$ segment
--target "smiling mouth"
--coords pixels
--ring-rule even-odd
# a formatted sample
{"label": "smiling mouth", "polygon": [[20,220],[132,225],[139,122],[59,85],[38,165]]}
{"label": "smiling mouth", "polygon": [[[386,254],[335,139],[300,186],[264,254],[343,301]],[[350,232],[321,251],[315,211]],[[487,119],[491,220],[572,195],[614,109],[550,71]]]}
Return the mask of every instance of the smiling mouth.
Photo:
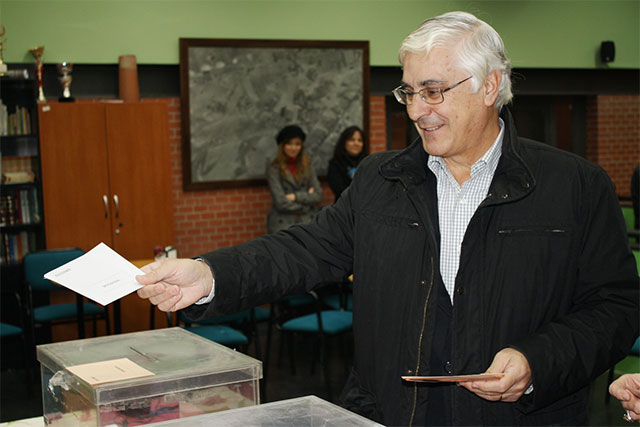
{"label": "smiling mouth", "polygon": [[442,123],[438,124],[430,123],[426,120],[423,118],[417,121],[417,123],[420,129],[425,132],[432,132],[436,131],[445,125]]}

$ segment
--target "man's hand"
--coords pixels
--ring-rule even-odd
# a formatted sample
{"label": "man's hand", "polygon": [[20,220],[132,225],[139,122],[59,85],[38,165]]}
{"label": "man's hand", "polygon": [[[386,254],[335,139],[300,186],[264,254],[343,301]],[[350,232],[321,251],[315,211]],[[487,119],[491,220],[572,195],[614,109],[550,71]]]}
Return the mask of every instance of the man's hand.
{"label": "man's hand", "polygon": [[284,195],[286,199],[287,200],[292,202],[296,200],[296,197],[294,193],[288,193]]}
{"label": "man's hand", "polygon": [[213,278],[210,268],[206,263],[190,259],[162,259],[141,268],[145,275],[136,276],[136,281],[145,286],[136,292],[142,298],[147,299],[163,311],[176,311],[191,305],[201,298],[209,295],[213,284]]}
{"label": "man's hand", "polygon": [[501,379],[497,380],[476,381],[470,382],[461,382],[460,385],[486,400],[495,401],[515,402],[520,398],[532,382],[531,375],[531,370],[528,362],[524,355],[518,351],[512,348],[505,348],[498,352],[495,356],[492,363],[485,373],[503,373],[504,375]]}
{"label": "man's hand", "polygon": [[614,381],[609,387],[610,394],[620,401],[624,409],[627,410],[630,419],[636,421],[640,420],[640,373],[635,373],[633,374],[627,374],[623,375]]}

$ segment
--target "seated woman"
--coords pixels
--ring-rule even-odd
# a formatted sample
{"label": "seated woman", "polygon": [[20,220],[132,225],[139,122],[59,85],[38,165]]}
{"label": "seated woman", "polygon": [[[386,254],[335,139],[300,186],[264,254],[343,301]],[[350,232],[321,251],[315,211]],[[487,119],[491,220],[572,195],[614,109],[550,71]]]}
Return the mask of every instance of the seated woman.
{"label": "seated woman", "polygon": [[322,199],[322,191],[309,156],[304,153],[304,143],[306,136],[300,127],[294,125],[290,125],[283,128],[278,134],[276,138],[278,146],[276,158],[271,162],[267,168],[266,174],[272,198],[272,206],[267,218],[267,232],[272,233],[287,228],[295,223],[309,223],[318,210],[318,206]]}
{"label": "seated woman", "polygon": [[341,134],[336,144],[333,157],[330,159],[328,169],[328,181],[336,200],[345,189],[350,185],[357,166],[362,159],[369,153],[369,148],[363,131],[358,126],[352,126],[345,129]]}

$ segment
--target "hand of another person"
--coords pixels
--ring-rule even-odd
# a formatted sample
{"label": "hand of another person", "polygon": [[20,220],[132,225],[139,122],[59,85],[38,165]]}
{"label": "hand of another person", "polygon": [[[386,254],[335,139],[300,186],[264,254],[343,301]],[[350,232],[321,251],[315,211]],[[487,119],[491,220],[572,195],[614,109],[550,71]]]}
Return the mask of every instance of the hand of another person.
{"label": "hand of another person", "polygon": [[492,363],[485,373],[501,373],[505,375],[499,380],[489,380],[466,382],[458,383],[462,386],[484,399],[492,401],[516,402],[532,382],[530,366],[525,356],[518,351],[512,348],[505,348],[498,352],[495,356]]}
{"label": "hand of another person", "polygon": [[634,421],[640,421],[640,373],[635,373],[633,374],[627,374],[623,375],[610,384],[609,389],[609,393],[621,402],[622,406],[627,412],[630,419]]}
{"label": "hand of another person", "polygon": [[289,194],[285,194],[285,198],[289,201],[295,201],[296,199],[296,197],[294,193],[287,193]]}
{"label": "hand of another person", "polygon": [[315,188],[314,187],[310,187],[308,191],[308,194],[313,194],[315,192]]}
{"label": "hand of another person", "polygon": [[163,311],[176,311],[191,305],[203,297],[208,296],[213,285],[213,275],[208,265],[204,262],[188,259],[162,259],[141,268],[145,275],[136,276],[136,281],[145,286],[136,292],[141,298],[146,299]]}

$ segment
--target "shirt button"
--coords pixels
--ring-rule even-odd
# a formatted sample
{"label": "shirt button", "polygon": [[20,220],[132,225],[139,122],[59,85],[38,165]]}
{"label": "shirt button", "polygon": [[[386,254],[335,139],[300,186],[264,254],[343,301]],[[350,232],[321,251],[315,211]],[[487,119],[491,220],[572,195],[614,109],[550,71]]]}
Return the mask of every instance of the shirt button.
{"label": "shirt button", "polygon": [[453,371],[451,362],[449,361],[447,361],[444,365],[444,371],[448,374],[452,374]]}
{"label": "shirt button", "polygon": [[459,203],[464,205],[467,202],[466,199],[462,198],[464,199],[461,199]]}
{"label": "shirt button", "polygon": [[426,283],[426,281],[425,280],[421,280],[420,283],[421,285],[425,285]]}

